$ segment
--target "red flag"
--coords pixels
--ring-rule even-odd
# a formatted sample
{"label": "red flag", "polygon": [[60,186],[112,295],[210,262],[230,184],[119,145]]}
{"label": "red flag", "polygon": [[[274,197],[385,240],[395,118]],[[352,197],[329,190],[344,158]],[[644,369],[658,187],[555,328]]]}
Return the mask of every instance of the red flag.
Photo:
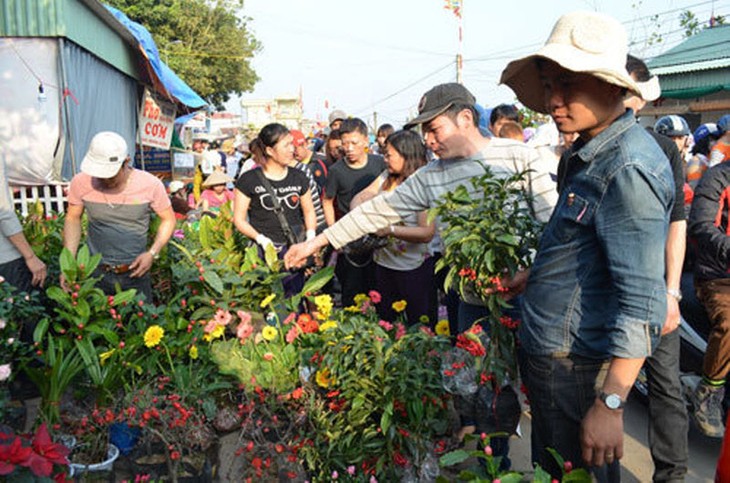
{"label": "red flag", "polygon": [[326,100],[324,102],[324,107],[325,109],[329,109],[329,102],[330,101]]}

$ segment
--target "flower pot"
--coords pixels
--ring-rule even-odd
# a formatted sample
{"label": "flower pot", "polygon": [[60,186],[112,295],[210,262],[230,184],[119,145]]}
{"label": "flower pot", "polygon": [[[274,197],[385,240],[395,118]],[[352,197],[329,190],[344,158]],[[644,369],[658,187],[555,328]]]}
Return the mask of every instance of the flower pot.
{"label": "flower pot", "polygon": [[120,453],[118,448],[114,444],[109,444],[107,455],[107,459],[101,462],[94,464],[88,464],[88,465],[72,463],[70,465],[70,476],[81,474],[88,472],[96,472],[111,471],[114,463],[119,456]]}
{"label": "flower pot", "polygon": [[141,430],[137,427],[132,427],[125,423],[121,422],[112,424],[109,429],[110,435],[110,442],[117,447],[122,455],[128,455],[132,449],[136,446],[138,440],[141,434]]}

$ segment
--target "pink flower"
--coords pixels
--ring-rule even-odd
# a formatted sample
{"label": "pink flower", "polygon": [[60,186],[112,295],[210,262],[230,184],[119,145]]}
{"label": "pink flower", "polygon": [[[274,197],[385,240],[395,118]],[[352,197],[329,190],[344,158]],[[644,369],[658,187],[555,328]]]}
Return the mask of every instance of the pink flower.
{"label": "pink flower", "polygon": [[221,310],[223,309],[218,309],[216,313],[214,318],[217,324],[221,326],[225,326],[229,324],[232,318],[232,315],[227,311]]}
{"label": "pink flower", "polygon": [[374,290],[371,290],[368,294],[371,300],[374,304],[377,304],[381,302],[382,298],[380,293]]}
{"label": "pink flower", "polygon": [[337,471],[336,470],[332,472],[331,476],[333,480],[334,480],[338,479],[339,475]]}
{"label": "pink flower", "polygon": [[430,336],[435,336],[434,332],[428,327],[422,325],[420,328],[421,331],[426,334]]}
{"label": "pink flower", "polygon": [[384,320],[380,320],[378,323],[384,330],[389,331],[393,328],[393,325],[391,323]]}
{"label": "pink flower", "polygon": [[273,353],[269,352],[266,353],[262,355],[263,359],[267,361],[271,361],[274,357]]}
{"label": "pink flower", "polygon": [[178,229],[174,231],[173,236],[174,237],[177,239],[184,239],[185,237],[184,231],[182,229]]}
{"label": "pink flower", "polygon": [[297,325],[293,325],[289,331],[287,333],[285,337],[286,342],[290,344],[298,337],[299,332],[299,328]]}
{"label": "pink flower", "polygon": [[218,325],[215,319],[212,319],[207,322],[204,331],[207,335],[208,334],[212,333],[218,326]]}
{"label": "pink flower", "polygon": [[243,323],[247,323],[248,325],[251,321],[252,317],[250,313],[240,310],[238,312],[237,310],[237,315],[241,321]]}
{"label": "pink flower", "polygon": [[253,334],[254,330],[252,325],[247,322],[241,322],[237,327],[237,336],[242,342]]}
{"label": "pink flower", "polygon": [[0,365],[0,381],[4,381],[8,379],[11,375],[12,371],[10,363]]}
{"label": "pink flower", "polygon": [[398,322],[396,325],[397,328],[395,336],[396,340],[398,340],[403,337],[406,333],[406,329],[404,325],[402,323]]}
{"label": "pink flower", "polygon": [[296,318],[296,313],[292,312],[287,316],[283,322],[284,325],[287,325],[293,322]]}
{"label": "pink flower", "polygon": [[350,475],[355,475],[356,469],[354,465],[351,465],[347,467],[347,473]]}

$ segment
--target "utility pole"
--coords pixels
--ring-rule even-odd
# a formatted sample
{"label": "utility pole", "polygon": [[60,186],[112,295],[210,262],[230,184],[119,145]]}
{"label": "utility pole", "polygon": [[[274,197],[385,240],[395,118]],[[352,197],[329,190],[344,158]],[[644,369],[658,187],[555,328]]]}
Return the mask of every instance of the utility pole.
{"label": "utility pole", "polygon": [[377,130],[378,126],[378,116],[376,111],[374,111],[373,114],[373,129],[376,130]]}

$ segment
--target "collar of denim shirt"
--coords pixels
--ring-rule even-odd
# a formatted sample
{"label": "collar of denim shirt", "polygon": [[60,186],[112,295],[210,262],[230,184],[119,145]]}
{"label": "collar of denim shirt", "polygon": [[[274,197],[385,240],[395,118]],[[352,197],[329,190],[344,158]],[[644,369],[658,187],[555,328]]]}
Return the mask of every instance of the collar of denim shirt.
{"label": "collar of denim shirt", "polygon": [[586,144],[580,137],[576,142],[571,157],[576,157],[587,163],[591,162],[601,152],[605,145],[611,142],[635,124],[636,120],[632,110],[628,109],[620,116],[608,127],[588,142]]}

